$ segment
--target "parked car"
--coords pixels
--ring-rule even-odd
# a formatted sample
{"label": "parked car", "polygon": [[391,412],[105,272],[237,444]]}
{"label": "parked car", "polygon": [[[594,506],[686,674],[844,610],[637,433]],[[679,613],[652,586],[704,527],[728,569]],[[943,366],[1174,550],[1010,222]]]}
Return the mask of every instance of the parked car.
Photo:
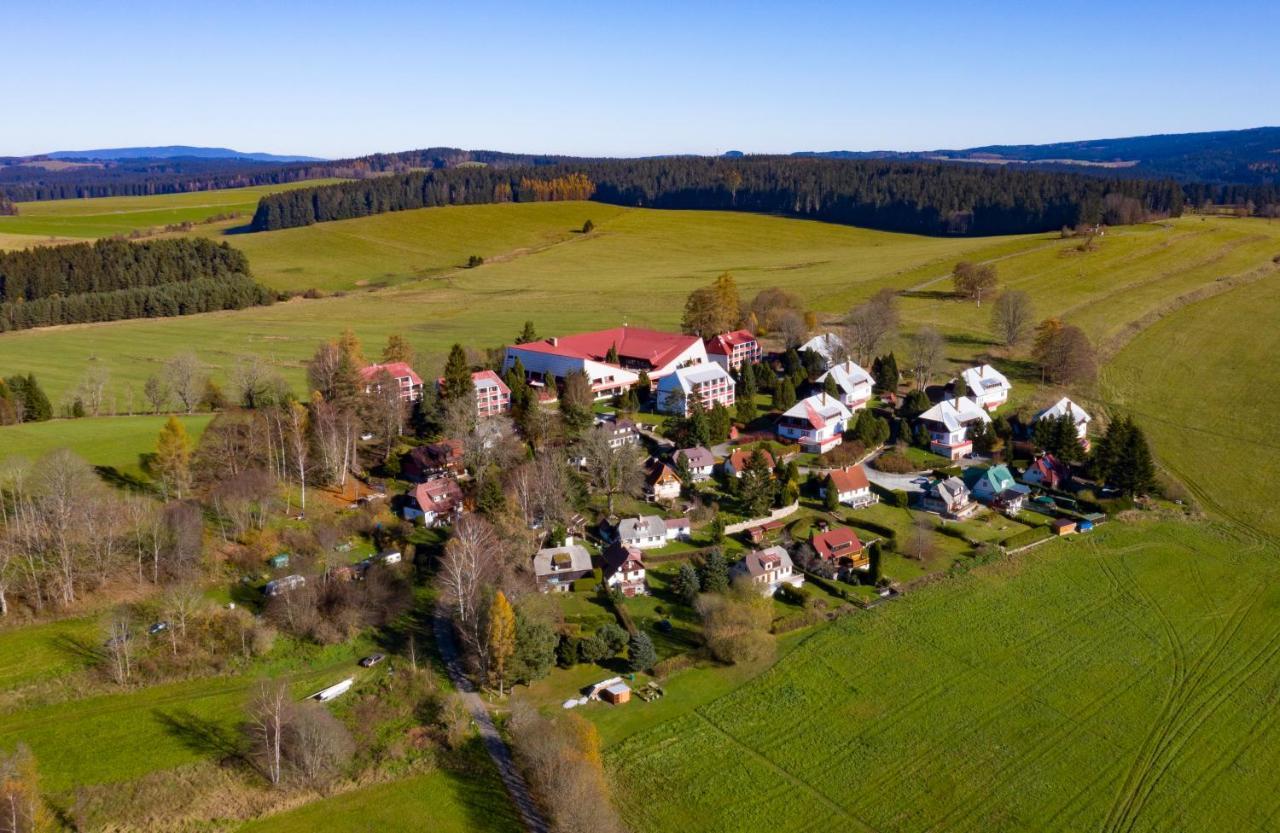
{"label": "parked car", "polygon": [[378,664],[384,660],[385,656],[379,652],[360,659],[358,664],[362,667],[368,668]]}
{"label": "parked car", "polygon": [[672,623],[667,619],[659,620],[655,625],[655,629],[662,633],[671,633],[673,629]]}
{"label": "parked car", "polygon": [[169,623],[161,621],[153,624],[147,630],[148,634],[153,636],[161,633],[165,631],[169,628]]}

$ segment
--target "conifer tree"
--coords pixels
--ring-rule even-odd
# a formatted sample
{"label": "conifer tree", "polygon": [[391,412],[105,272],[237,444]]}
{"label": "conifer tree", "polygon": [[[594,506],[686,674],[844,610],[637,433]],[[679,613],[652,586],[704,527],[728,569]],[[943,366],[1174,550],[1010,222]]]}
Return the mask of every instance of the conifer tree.
{"label": "conifer tree", "polygon": [[160,432],[153,462],[153,467],[161,482],[165,495],[181,499],[185,490],[189,487],[191,478],[190,466],[192,451],[192,442],[183,424],[174,416],[170,416]]}
{"label": "conifer tree", "polygon": [[462,401],[469,397],[475,396],[470,367],[467,360],[465,352],[461,345],[455,343],[452,347],[446,363],[441,390],[441,397],[446,403],[451,402]]}
{"label": "conifer tree", "polygon": [[520,334],[516,337],[515,342],[517,345],[529,343],[539,340],[532,320],[526,320]]}
{"label": "conifer tree", "polygon": [[758,387],[754,367],[745,364],[739,371],[740,375],[735,395],[735,408],[737,421],[745,426],[749,424],[755,419],[757,412],[756,399]]}

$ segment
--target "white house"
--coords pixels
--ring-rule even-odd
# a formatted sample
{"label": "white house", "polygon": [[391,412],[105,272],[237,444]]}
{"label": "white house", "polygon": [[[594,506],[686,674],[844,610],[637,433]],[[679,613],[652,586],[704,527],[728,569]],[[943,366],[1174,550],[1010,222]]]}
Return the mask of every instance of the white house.
{"label": "white house", "polygon": [[[978,405],[992,412],[1006,402],[1011,386],[1007,378],[997,370],[988,365],[968,368],[961,374],[965,387],[972,398]],[[966,391],[957,391],[958,396]]]}
{"label": "white house", "polygon": [[872,395],[873,379],[865,370],[851,360],[847,360],[832,367],[817,379],[818,383],[825,384],[829,377],[834,379],[842,403],[853,412],[866,406]]}
{"label": "white house", "polygon": [[734,577],[744,576],[757,586],[764,597],[772,596],[784,583],[797,588],[804,584],[804,574],[795,572],[792,560],[786,550],[780,546],[773,546],[763,550],[750,552],[741,560],[735,564],[731,572]]}
{"label": "white house", "polygon": [[835,487],[838,502],[856,508],[872,505],[878,502],[878,497],[872,493],[867,475],[861,464],[832,470],[829,474],[829,485],[821,486],[821,494],[825,498],[829,488]]}
{"label": "white house", "polygon": [[656,515],[622,519],[618,525],[618,538],[620,545],[645,549],[662,547],[667,542],[667,528],[663,518]]}
{"label": "white house", "polygon": [[969,455],[972,451],[972,442],[969,436],[969,428],[978,423],[990,423],[991,419],[985,409],[968,397],[944,400],[920,415],[919,419],[929,432],[931,450],[935,453],[953,460]]}
{"label": "white house", "polygon": [[463,496],[461,487],[453,477],[444,477],[418,484],[410,494],[412,499],[404,508],[403,515],[408,520],[416,520],[420,518],[425,526],[435,526],[449,524],[463,511]]}
{"label": "white house", "polygon": [[680,450],[676,452],[675,459],[677,465],[682,459],[693,481],[700,482],[711,478],[714,469],[715,459],[712,453],[704,447],[699,446]]}
{"label": "white house", "polygon": [[646,572],[643,562],[641,549],[635,547],[625,546],[615,543],[602,554],[604,582],[608,588],[617,588],[626,598],[647,593]]}
{"label": "white house", "polygon": [[1085,450],[1089,450],[1088,425],[1091,420],[1091,416],[1067,397],[1063,397],[1053,405],[1035,415],[1035,421],[1046,419],[1058,419],[1069,414],[1076,428],[1077,436]]}
{"label": "white house", "polygon": [[570,538],[564,546],[541,549],[534,556],[533,563],[536,585],[540,592],[570,592],[575,581],[592,575],[592,564],[589,552]]}
{"label": "white house", "polygon": [[708,359],[704,343],[699,337],[624,326],[607,330],[546,339],[507,347],[503,369],[505,373],[519,358],[530,384],[537,388],[551,388],[562,382],[568,374],[580,371],[586,373],[596,398],[602,399],[621,394],[635,384],[642,370],[655,381],[686,365],[706,364]]}
{"label": "white house", "polygon": [[943,480],[938,480],[931,484],[923,499],[924,508],[938,513],[943,516],[955,519],[962,519],[971,515],[979,509],[979,504],[973,501],[971,492],[962,479],[954,476]]}
{"label": "white house", "polygon": [[776,429],[780,438],[797,440],[804,452],[822,453],[840,444],[852,414],[837,398],[822,393],[802,400],[781,415]]}
{"label": "white house", "polygon": [[706,351],[710,360],[722,366],[727,370],[736,371],[744,364],[752,364],[761,360],[762,352],[761,347],[753,334],[746,330],[740,329],[711,337],[705,340]]}
{"label": "white house", "polygon": [[735,401],[735,382],[727,370],[717,363],[704,363],[678,368],[672,373],[660,379],[656,387],[656,400],[658,409],[665,413],[688,416],[693,401],[698,400],[707,411],[717,404],[732,408]]}
{"label": "white house", "polygon": [[666,533],[666,537],[668,541],[689,540],[691,533],[691,522],[687,517],[665,519]]}
{"label": "white house", "polygon": [[646,491],[650,500],[657,502],[664,502],[676,500],[680,497],[682,486],[680,478],[670,465],[657,461],[650,466],[646,481]]}
{"label": "white house", "polygon": [[799,347],[798,352],[811,351],[820,355],[828,368],[845,357],[845,347],[840,337],[831,332],[814,337]]}

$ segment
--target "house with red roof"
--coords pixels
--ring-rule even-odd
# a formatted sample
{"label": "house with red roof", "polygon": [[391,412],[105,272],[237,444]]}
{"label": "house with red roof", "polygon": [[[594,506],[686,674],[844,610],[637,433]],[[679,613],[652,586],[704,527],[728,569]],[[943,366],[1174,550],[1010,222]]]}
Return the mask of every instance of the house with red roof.
{"label": "house with red roof", "polygon": [[411,500],[404,510],[404,517],[409,521],[421,519],[425,526],[441,526],[452,522],[463,510],[463,493],[457,481],[450,476],[429,481],[416,486],[411,493]]}
{"label": "house with red roof", "polygon": [[728,371],[735,372],[745,364],[751,364],[761,361],[762,350],[755,336],[748,330],[740,329],[707,338],[705,342],[705,347],[708,358]]}
{"label": "house with red roof", "polygon": [[[509,412],[511,408],[511,393],[509,388],[498,374],[490,369],[471,373],[475,393],[477,417],[483,419]],[[436,382],[437,390],[443,390],[444,378],[438,378]]]}
{"label": "house with red roof", "polygon": [[830,471],[827,482],[821,489],[822,496],[826,497],[828,491],[834,489],[839,503],[858,508],[872,505],[878,502],[878,497],[872,493],[865,471],[860,464]]}
{"label": "house with red roof", "polygon": [[402,459],[402,475],[411,482],[422,482],[461,474],[464,468],[464,446],[461,440],[453,439],[447,439],[413,448]]}
{"label": "house with red roof", "polygon": [[813,453],[823,453],[841,444],[852,413],[838,398],[822,393],[803,399],[781,415],[776,427],[777,435],[782,439],[798,441],[803,451]]}
{"label": "house with red roof", "polygon": [[681,493],[681,480],[672,467],[659,461],[655,461],[649,468],[646,480],[646,493],[650,500],[657,502],[666,502],[678,499]]}
{"label": "house with red roof", "polygon": [[1072,473],[1070,467],[1050,453],[1044,453],[1036,458],[1023,474],[1021,479],[1026,483],[1056,490],[1063,490],[1068,488],[1072,481]]}
{"label": "house with red roof", "polygon": [[624,326],[606,330],[544,339],[507,347],[504,362],[504,371],[520,360],[530,384],[536,388],[547,388],[562,384],[568,374],[578,372],[586,373],[597,400],[620,395],[636,383],[642,370],[654,382],[674,372],[678,367],[708,363],[708,357],[702,340],[695,336]]}
{"label": "house with red roof", "polygon": [[838,571],[853,569],[866,570],[870,565],[869,553],[862,544],[854,530],[846,527],[838,527],[824,532],[816,533],[811,538],[811,544],[817,557],[830,564]]}
{"label": "house with red roof", "polygon": [[[739,478],[746,469],[755,447],[743,446],[735,449],[723,464],[725,474],[731,477]],[[761,452],[767,465],[771,471],[776,467],[775,459],[768,449],[760,448]]]}
{"label": "house with red roof", "polygon": [[383,364],[373,364],[363,368],[359,371],[361,379],[365,386],[365,393],[372,393],[379,385],[384,372],[389,376],[399,393],[402,401],[415,402],[422,398],[423,388],[423,381],[406,362],[391,362]]}
{"label": "house with red roof", "polygon": [[603,572],[606,588],[615,588],[625,596],[629,598],[647,593],[646,572],[643,562],[643,553],[639,548],[625,545],[615,542],[602,553]]}

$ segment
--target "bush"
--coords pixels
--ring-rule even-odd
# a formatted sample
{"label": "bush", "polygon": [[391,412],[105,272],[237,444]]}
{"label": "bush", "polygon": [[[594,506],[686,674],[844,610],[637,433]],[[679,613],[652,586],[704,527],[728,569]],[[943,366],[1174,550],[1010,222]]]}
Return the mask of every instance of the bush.
{"label": "bush", "polygon": [[958,477],[962,476],[963,472],[962,468],[958,466],[949,466],[945,467],[932,469],[932,473],[935,478],[943,480],[953,477]]}
{"label": "bush", "polygon": [[934,529],[939,534],[969,543],[968,537],[960,527],[949,524],[942,524]]}
{"label": "bush", "polygon": [[1020,548],[1044,539],[1051,537],[1052,533],[1049,527],[1045,526],[1040,526],[1017,533],[1007,538],[1001,542],[1001,546],[1011,550]]}
{"label": "bush", "polygon": [[597,586],[598,582],[594,577],[584,577],[574,581],[572,585],[573,592],[584,593],[589,593]]}
{"label": "bush", "polygon": [[696,663],[696,657],[688,653],[680,653],[662,660],[655,665],[652,670],[653,675],[659,678],[664,678],[683,670],[693,667]]}
{"label": "bush", "polygon": [[469,258],[467,264],[467,268],[474,268],[484,264],[484,258],[481,256],[472,254]]}
{"label": "bush", "polygon": [[803,606],[810,596],[808,590],[803,587],[795,587],[789,584],[784,583],[779,588],[777,592],[778,598],[785,603]]}
{"label": "bush", "polygon": [[871,483],[871,490],[889,505],[898,508],[908,508],[910,501],[910,496],[907,492],[900,490],[890,490],[873,483]]}
{"label": "bush", "polygon": [[875,458],[870,464],[873,468],[887,473],[902,474],[910,473],[916,470],[916,466],[904,455],[896,451],[888,451]]}
{"label": "bush", "polygon": [[842,444],[823,454],[817,458],[820,466],[831,468],[840,468],[857,463],[866,452],[866,448],[863,443],[855,439],[846,439]]}

